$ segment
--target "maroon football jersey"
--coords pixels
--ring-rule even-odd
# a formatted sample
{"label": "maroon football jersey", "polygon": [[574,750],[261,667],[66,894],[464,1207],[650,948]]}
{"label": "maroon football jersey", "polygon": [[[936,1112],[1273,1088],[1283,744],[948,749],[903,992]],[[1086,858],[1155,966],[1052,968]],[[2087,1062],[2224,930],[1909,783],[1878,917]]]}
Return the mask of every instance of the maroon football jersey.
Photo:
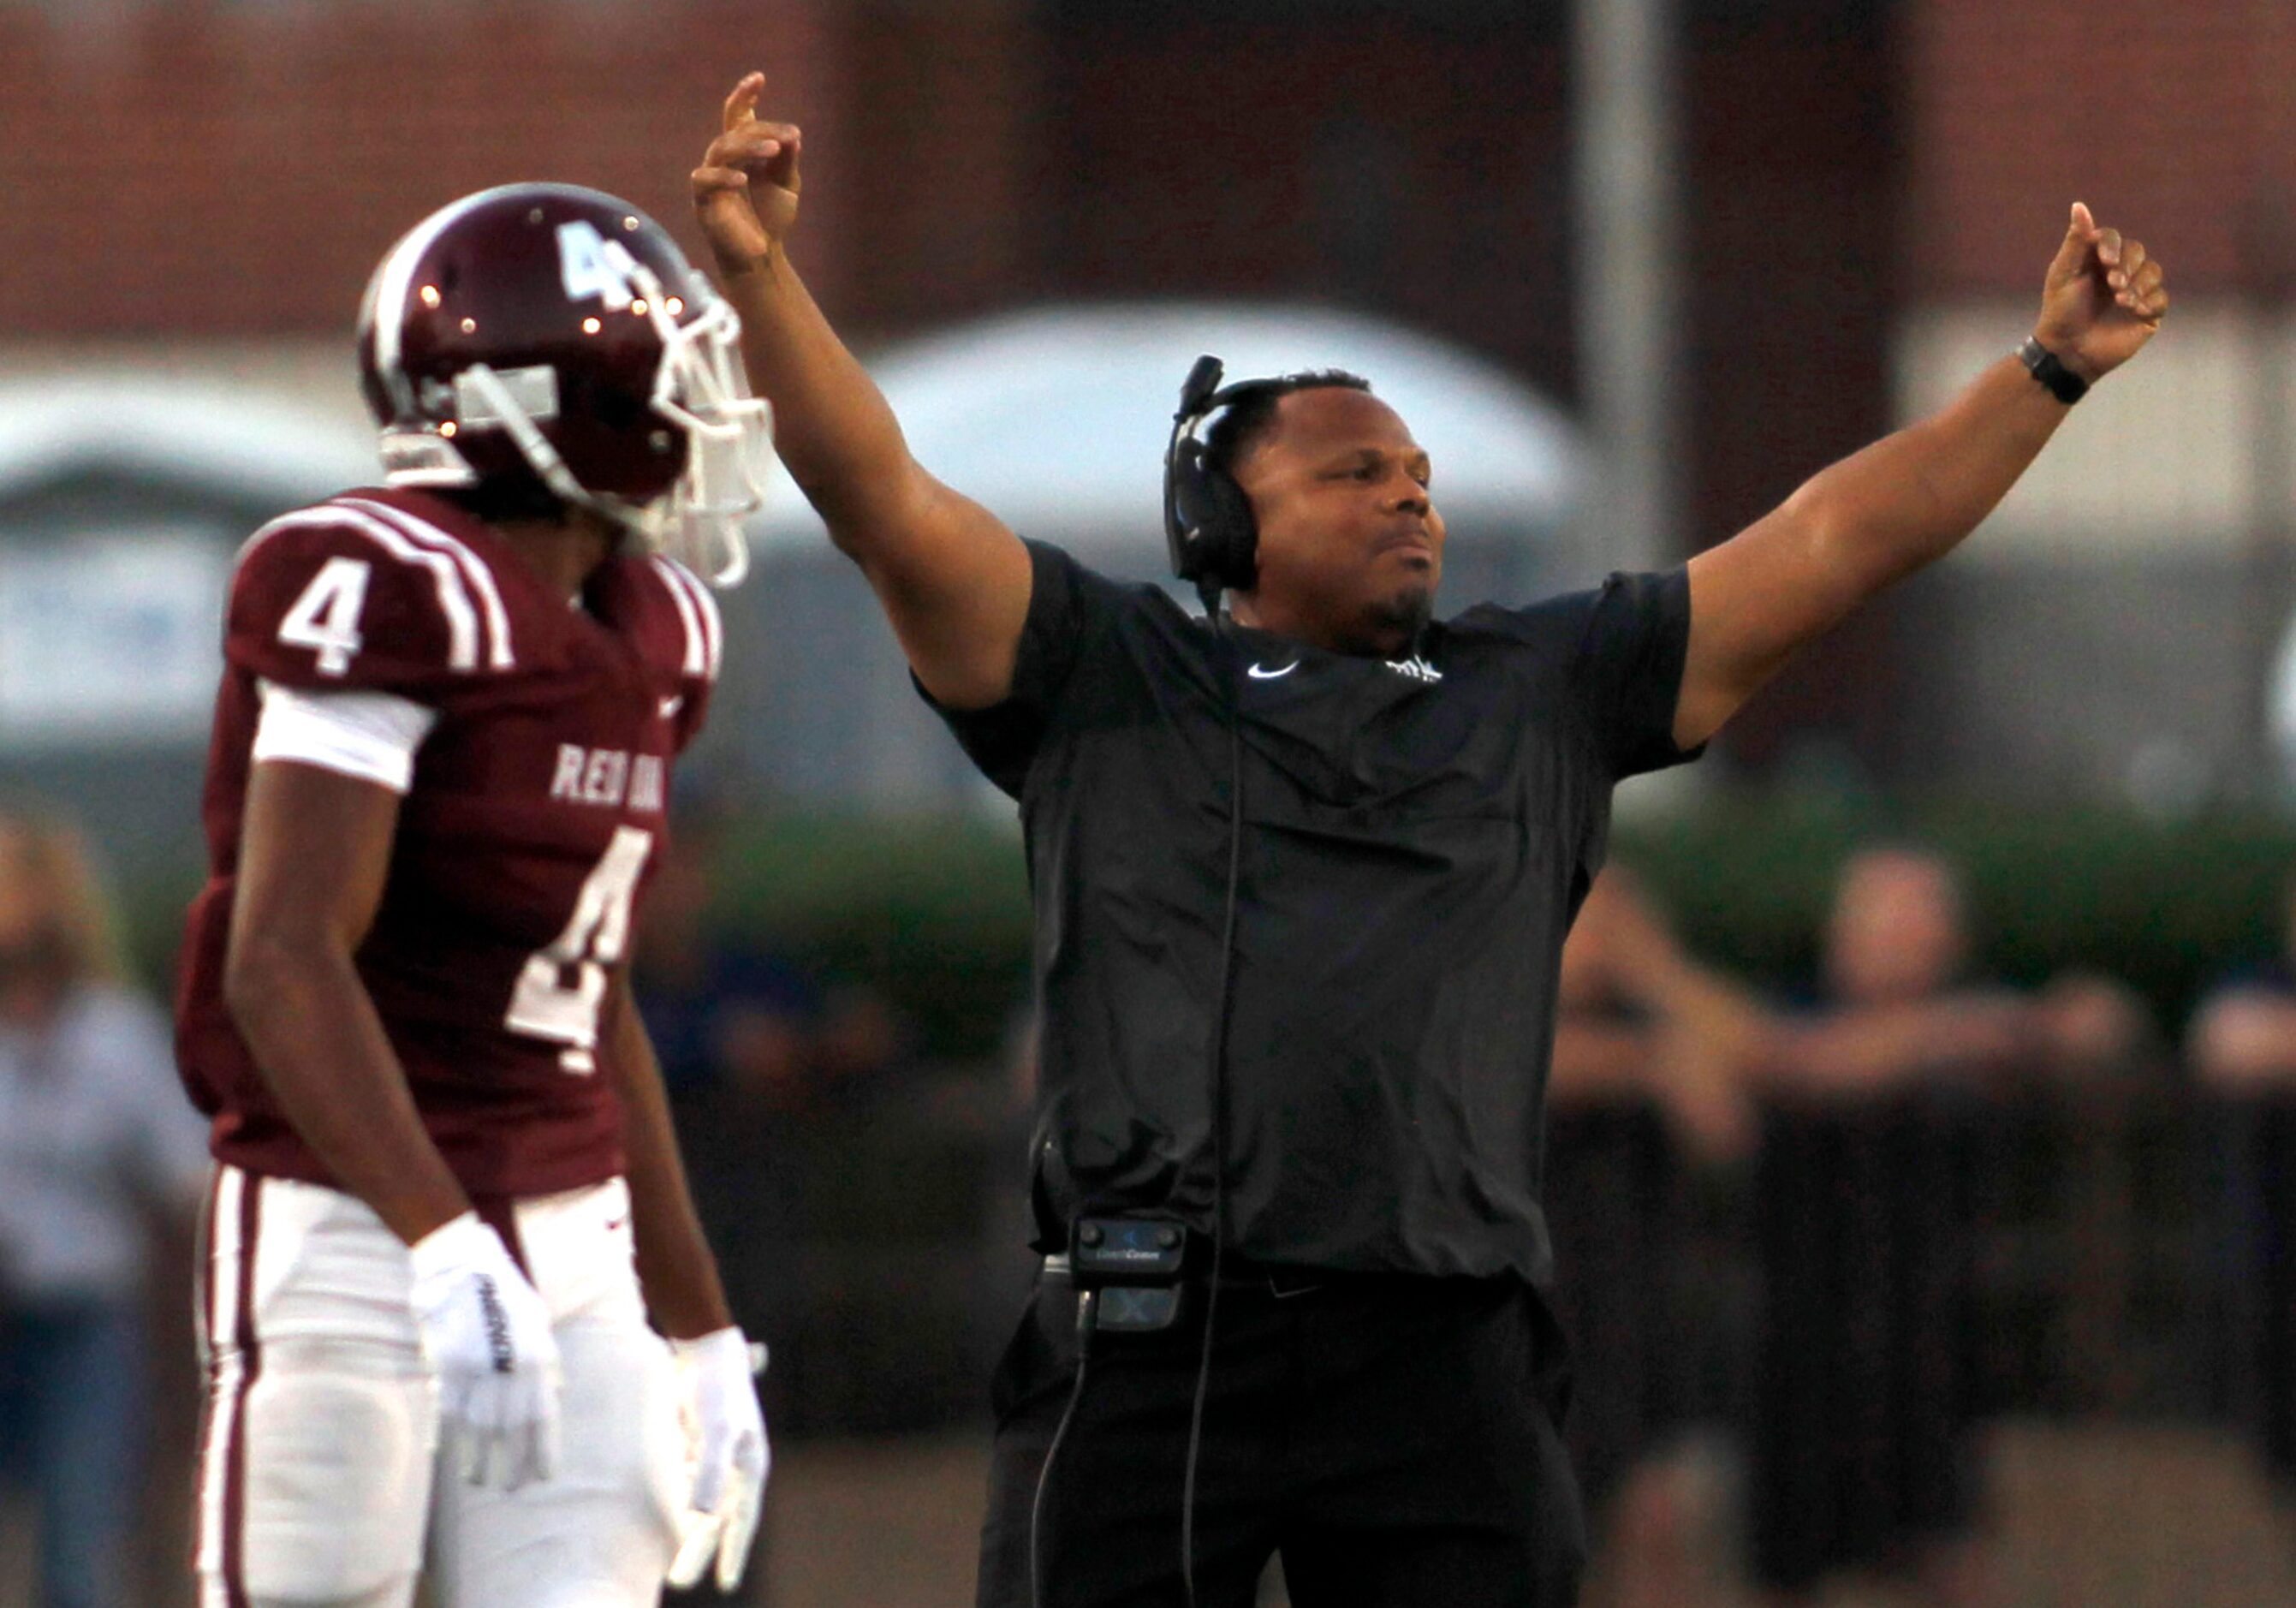
{"label": "maroon football jersey", "polygon": [[391,693],[436,711],[401,804],[385,892],[356,961],[433,1139],[463,1185],[475,1195],[531,1195],[595,1182],[620,1170],[619,1112],[603,1071],[600,1015],[611,977],[625,964],[636,902],[663,839],[670,761],[700,729],[720,658],[720,623],[706,587],[668,559],[629,553],[607,561],[570,607],[489,528],[445,500],[397,489],[350,492],[267,524],[243,548],[233,583],[203,810],[212,874],[191,911],[178,1003],[178,1058],[195,1105],[212,1117],[213,1153],[250,1171],[332,1184],[326,1170],[282,1116],[225,1005],[221,985],[261,682],[308,692],[351,689]]}

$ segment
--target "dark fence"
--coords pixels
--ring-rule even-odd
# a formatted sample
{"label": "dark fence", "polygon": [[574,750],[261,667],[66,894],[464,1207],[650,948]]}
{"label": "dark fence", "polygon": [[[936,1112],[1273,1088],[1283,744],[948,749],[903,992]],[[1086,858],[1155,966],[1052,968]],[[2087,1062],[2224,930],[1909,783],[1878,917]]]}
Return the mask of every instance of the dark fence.
{"label": "dark fence", "polygon": [[[1560,1261],[1556,1300],[1578,1358],[1570,1431],[1597,1508],[1636,1462],[1696,1428],[1729,1430],[1745,1457],[1749,1559],[1759,1579],[1792,1587],[1845,1563],[1884,1563],[1963,1526],[1981,1503],[1971,1457],[1971,1427],[2001,1415],[2216,1422],[2254,1439],[2281,1477],[2296,1472],[2296,1090],[2229,1100],[2163,1075],[1932,1082],[1880,1095],[1770,1103],[1752,1160],[1723,1169],[1692,1162],[1657,1110],[1632,1100],[1578,1104],[1554,1112],[1548,1195]],[[1031,1266],[1021,1242],[1021,1129],[995,1095],[953,1078],[833,1113],[773,1123],[695,1105],[684,1114],[698,1186],[742,1318],[775,1348],[767,1389],[775,1431],[793,1436],[907,1432],[981,1423],[988,1369],[1018,1312]]]}
{"label": "dark fence", "polygon": [[1558,1299],[1578,1350],[1579,1400],[1570,1429],[1598,1505],[1634,1462],[1695,1426],[1727,1426],[1745,1456],[1748,1563],[1766,1584],[1797,1588],[1841,1566],[1890,1566],[1968,1528],[1982,1502],[1969,1432],[1980,1420],[2007,1415],[2212,1420],[2254,1439],[2283,1480],[2296,1469],[2296,1093],[2226,1100],[2167,1077],[2068,1082],[2042,1079],[1928,1085],[1874,1097],[1769,1103],[1753,1162],[1722,1175],[1687,1163],[1656,1111],[1627,1102],[1558,1111],[1552,1128],[1548,1200],[1558,1242]]}

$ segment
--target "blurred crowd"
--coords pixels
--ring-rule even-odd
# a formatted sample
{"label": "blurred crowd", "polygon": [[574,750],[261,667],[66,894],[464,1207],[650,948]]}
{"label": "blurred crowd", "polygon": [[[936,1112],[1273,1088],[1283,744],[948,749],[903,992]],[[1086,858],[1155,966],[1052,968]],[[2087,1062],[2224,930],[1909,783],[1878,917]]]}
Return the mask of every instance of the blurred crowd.
{"label": "blurred crowd", "polygon": [[[1719,1595],[1700,1574],[1720,1555],[1777,1605],[1808,1602],[1843,1576],[1886,1577],[1911,1601],[1975,1608],[2003,1600],[1975,1428],[2006,1413],[2203,1412],[2232,1423],[2296,1487],[2296,883],[2280,955],[2234,957],[2172,1046],[2144,1004],[2109,977],[2074,973],[2014,989],[1975,969],[1984,948],[1957,866],[1920,843],[1874,842],[1841,866],[1812,976],[1794,990],[1759,989],[1691,951],[1659,900],[1626,866],[1595,881],[1564,956],[1546,1170],[1561,1315],[1578,1352],[1571,1430],[1614,1604],[1683,1604]],[[767,1399],[782,1434],[890,1433],[977,1423],[991,1356],[1028,1282],[1022,1185],[1032,1054],[1025,1018],[995,1068],[936,1066],[882,989],[775,953],[716,919],[723,826],[704,809],[685,823],[651,891],[636,980],[740,1321],[774,1343]],[[37,1537],[39,1602],[53,1608],[139,1600],[119,1572],[138,1517],[155,1435],[152,1393],[191,1394],[186,1333],[153,1317],[153,1292],[187,1300],[176,1272],[207,1174],[202,1134],[177,1090],[162,1012],[125,980],[100,882],[70,823],[34,808],[0,807],[0,1473]],[[2177,1360],[2146,1371],[2116,1350],[2167,1325]]]}
{"label": "blurred crowd", "polygon": [[[36,1524],[34,1577],[43,1608],[113,1608],[132,1599],[130,1538],[142,1536],[138,1500],[154,1415],[147,1399],[154,1358],[144,1333],[155,1243],[178,1247],[209,1176],[204,1126],[186,1103],[175,1077],[170,1031],[159,1007],[126,984],[108,906],[78,833],[66,820],[36,811],[0,807],[0,1478],[30,1497]],[[188,1357],[168,1372],[189,1393]]]}
{"label": "blurred crowd", "polygon": [[[1553,1086],[1548,1188],[1566,1325],[1580,1348],[1572,1431],[1621,1604],[1711,1600],[1713,1558],[1732,1555],[1767,1604],[1806,1604],[1845,1576],[1890,1581],[1908,1601],[1964,1608],[2005,1601],[1973,1429],[1991,1415],[2154,1408],[2226,1408],[2266,1443],[2283,1478],[2296,1466],[2284,1399],[2296,1377],[2280,1238],[2296,1228],[2282,1173],[2296,1166],[2296,883],[2292,882],[2282,956],[2228,971],[2200,1005],[2179,1059],[2143,1002],[2111,977],[2070,972],[2022,990],[1979,973],[1969,898],[1951,859],[1917,843],[1874,842],[1841,866],[1808,986],[1767,998],[1689,954],[1632,870],[1615,866],[1597,879],[1566,950]],[[2140,1309],[2147,1250],[2141,1227],[2164,1227],[2177,1256],[2169,1300],[2197,1318],[2169,1341],[2185,1355],[2140,1381],[2120,1350],[2160,1335]],[[2210,1337],[2204,1316],[2259,1283],[2245,1324]],[[2172,1157],[2145,1200],[2147,1146]]]}

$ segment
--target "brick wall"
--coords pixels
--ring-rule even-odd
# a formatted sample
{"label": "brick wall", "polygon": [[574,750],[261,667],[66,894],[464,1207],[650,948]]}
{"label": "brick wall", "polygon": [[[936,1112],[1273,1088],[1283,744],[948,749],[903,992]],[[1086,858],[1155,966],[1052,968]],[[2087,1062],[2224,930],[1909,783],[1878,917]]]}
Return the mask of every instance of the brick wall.
{"label": "brick wall", "polygon": [[107,7],[102,29],[58,8],[0,8],[0,328],[10,335],[317,333],[348,329],[365,275],[391,239],[429,209],[466,191],[517,177],[582,182],[624,195],[668,223],[691,244],[683,179],[714,127],[716,104],[740,67],[759,62],[778,72],[783,102],[807,112],[834,99],[820,30],[798,0],[652,5],[408,2],[399,4]]}
{"label": "brick wall", "polygon": [[1572,327],[1567,242],[1570,173],[1563,39],[1554,14],[1472,5],[1449,22],[1355,6],[1320,24],[1299,7],[1262,4],[1224,14],[1218,7],[1065,0],[1048,8],[1053,67],[1038,193],[1046,201],[1044,279],[1070,294],[1308,298],[1399,319],[1476,346],[1554,391],[1569,394]]}
{"label": "brick wall", "polygon": [[2183,293],[2234,291],[2268,261],[2290,268],[2296,210],[2296,6],[2273,0],[1915,0],[1905,18],[1909,184],[1904,248],[1908,291],[1919,300],[1941,301],[1975,293],[2033,291],[2071,199],[2079,197],[2158,244]]}

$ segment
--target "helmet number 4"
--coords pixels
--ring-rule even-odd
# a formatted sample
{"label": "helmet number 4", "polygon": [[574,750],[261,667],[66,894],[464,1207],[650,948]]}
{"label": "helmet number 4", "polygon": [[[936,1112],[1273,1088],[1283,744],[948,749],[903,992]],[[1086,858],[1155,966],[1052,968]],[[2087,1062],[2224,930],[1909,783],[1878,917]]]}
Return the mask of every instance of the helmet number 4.
{"label": "helmet number 4", "polygon": [[652,833],[623,825],[582,885],[571,919],[558,938],[528,959],[513,990],[504,1026],[512,1032],[563,1046],[559,1062],[563,1071],[585,1076],[595,1072],[599,1021],[606,988],[605,968],[619,961],[627,948],[634,898],[652,841]]}
{"label": "helmet number 4", "polygon": [[563,287],[570,300],[579,301],[596,296],[605,310],[619,311],[629,306],[634,297],[629,269],[634,262],[627,250],[617,242],[610,245],[588,220],[561,223],[556,231]]}

